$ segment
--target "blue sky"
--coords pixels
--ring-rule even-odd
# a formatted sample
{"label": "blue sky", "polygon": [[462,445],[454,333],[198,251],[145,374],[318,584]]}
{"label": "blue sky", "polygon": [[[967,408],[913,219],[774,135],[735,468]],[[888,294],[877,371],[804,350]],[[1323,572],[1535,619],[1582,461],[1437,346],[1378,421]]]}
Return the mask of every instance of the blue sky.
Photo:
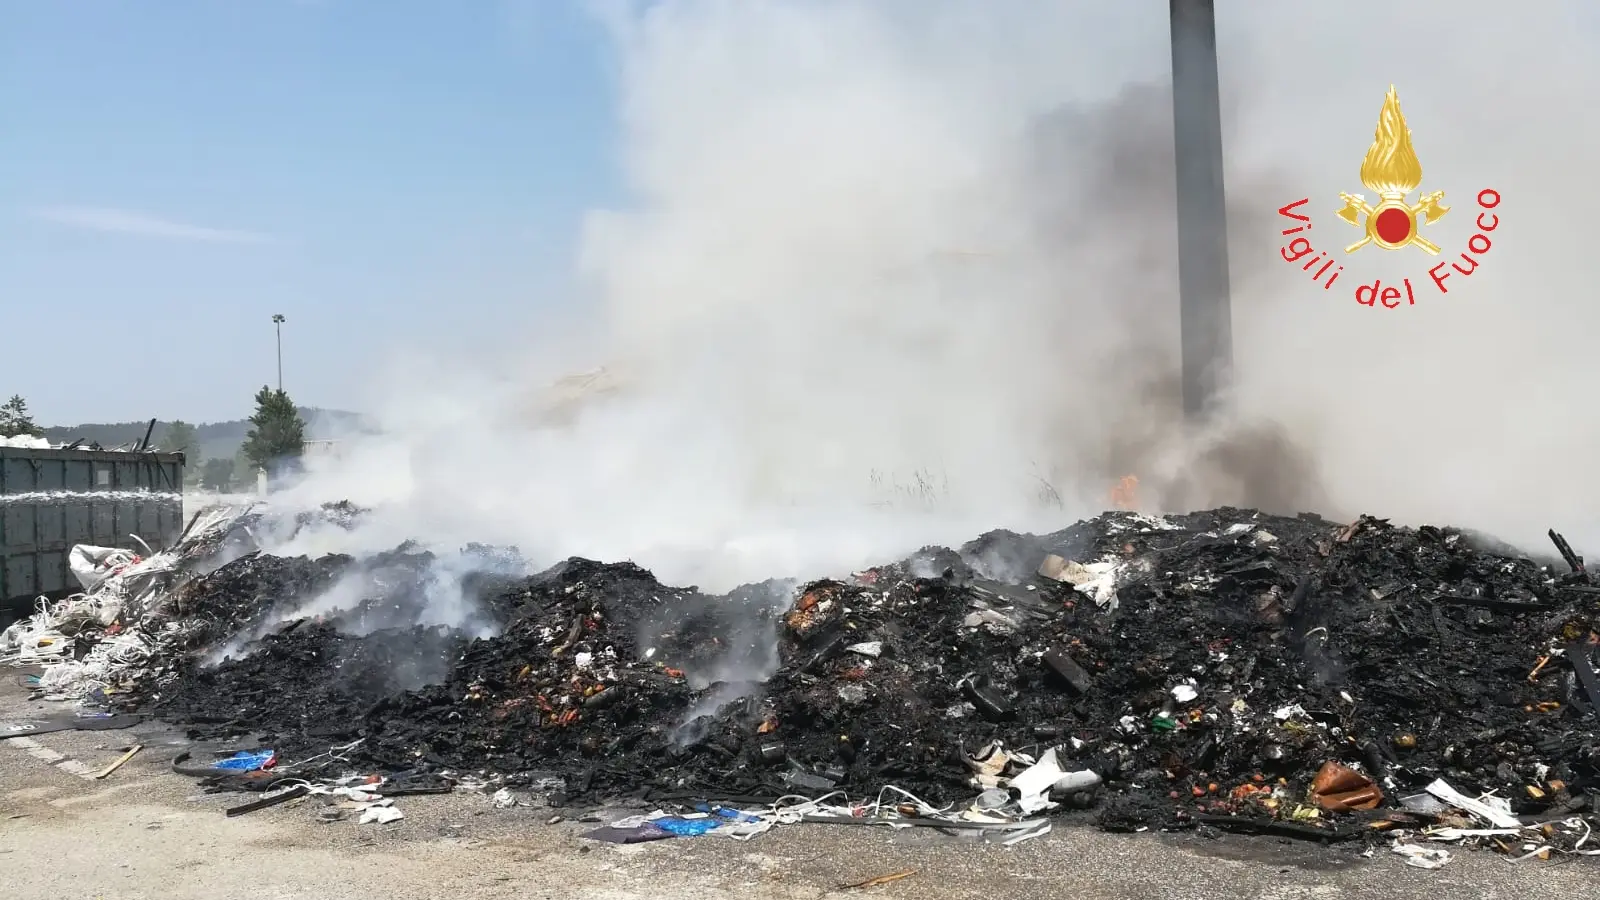
{"label": "blue sky", "polygon": [[614,203],[619,193],[606,36],[575,0],[0,0],[0,393],[23,393],[41,424],[168,417],[208,421],[246,416],[254,389],[275,379],[272,313],[283,313],[285,387],[303,405],[358,406],[371,369],[407,345],[449,350],[505,346],[556,306],[573,303],[569,276],[577,231],[585,210]]}

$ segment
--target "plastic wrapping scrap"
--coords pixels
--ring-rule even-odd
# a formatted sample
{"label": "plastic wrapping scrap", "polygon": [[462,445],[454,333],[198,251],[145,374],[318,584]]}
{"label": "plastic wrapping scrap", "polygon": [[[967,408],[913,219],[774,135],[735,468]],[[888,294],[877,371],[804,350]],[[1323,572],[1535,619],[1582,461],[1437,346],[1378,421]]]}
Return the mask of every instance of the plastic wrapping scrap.
{"label": "plastic wrapping scrap", "polygon": [[1392,852],[1403,857],[1406,865],[1423,869],[1436,870],[1441,868],[1450,861],[1451,855],[1448,851],[1441,848],[1401,843],[1397,842],[1392,847]]}
{"label": "plastic wrapping scrap", "polygon": [[1442,779],[1437,779],[1426,786],[1425,790],[1439,799],[1464,810],[1498,828],[1521,828],[1521,821],[1506,808],[1495,804],[1486,799],[1474,799],[1462,794]]}
{"label": "plastic wrapping scrap", "polygon": [[701,836],[716,830],[724,824],[723,820],[700,813],[700,817],[678,816],[666,816],[653,820],[650,824],[675,836]]}
{"label": "plastic wrapping scrap", "polygon": [[619,827],[615,825],[604,826],[585,833],[581,836],[593,840],[621,844],[632,844],[660,840],[675,837],[673,833],[648,822],[626,827]]}
{"label": "plastic wrapping scrap", "polygon": [[123,567],[139,561],[139,557],[130,551],[118,548],[80,544],[72,546],[68,560],[69,568],[85,591],[92,591],[110,576]]}
{"label": "plastic wrapping scrap", "polygon": [[386,824],[404,819],[404,812],[390,806],[371,806],[364,810],[358,820],[358,824]]}
{"label": "plastic wrapping scrap", "polygon": [[225,770],[243,772],[255,771],[270,767],[275,760],[275,753],[271,748],[252,751],[240,751],[231,756],[213,763],[212,767]]}

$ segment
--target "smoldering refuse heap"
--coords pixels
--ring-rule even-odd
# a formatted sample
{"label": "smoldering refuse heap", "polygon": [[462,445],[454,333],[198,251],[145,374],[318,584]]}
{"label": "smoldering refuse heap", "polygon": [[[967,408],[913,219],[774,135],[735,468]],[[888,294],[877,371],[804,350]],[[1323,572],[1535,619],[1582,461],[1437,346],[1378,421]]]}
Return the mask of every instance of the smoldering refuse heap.
{"label": "smoldering refuse heap", "polygon": [[533,576],[483,575],[467,586],[495,633],[480,639],[404,615],[415,595],[424,557],[398,553],[356,609],[277,624],[263,610],[293,608],[354,562],[246,556],[183,589],[189,615],[231,609],[223,619],[260,637],[216,666],[192,645],[139,675],[125,699],[210,738],[256,734],[296,759],[360,740],[337,765],[379,771],[501,775],[554,789],[556,802],[584,803],[619,797],[757,800],[841,790],[861,797],[893,784],[934,803],[970,803],[996,754],[1054,752],[1064,769],[1090,773],[1061,805],[1088,808],[1110,830],[1214,824],[1346,834],[1430,814],[1415,798],[1440,778],[1469,796],[1495,791],[1517,816],[1583,815],[1600,780],[1594,718],[1595,586],[1557,561],[1544,564],[1454,529],[1396,527],[1369,517],[1348,524],[1227,509],[1157,519],[1115,512],[1043,537],[994,532],[956,550],[930,548],[900,563],[800,586],[767,582],[720,598],[662,585],[640,567],[575,559]]}

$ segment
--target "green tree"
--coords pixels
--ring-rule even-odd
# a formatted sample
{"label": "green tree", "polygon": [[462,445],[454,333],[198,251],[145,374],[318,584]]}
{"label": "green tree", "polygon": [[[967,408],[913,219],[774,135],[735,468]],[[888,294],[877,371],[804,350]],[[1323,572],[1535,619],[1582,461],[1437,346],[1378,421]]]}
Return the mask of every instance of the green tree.
{"label": "green tree", "polygon": [[28,411],[25,399],[19,395],[13,395],[6,403],[0,406],[0,437],[35,436],[42,434],[42,430],[36,425]]}
{"label": "green tree", "polygon": [[194,426],[181,420],[174,420],[167,425],[159,444],[160,449],[167,452],[181,452],[193,458],[198,450],[197,432]]}
{"label": "green tree", "polygon": [[200,468],[200,486],[205,489],[220,492],[224,492],[232,488],[235,472],[235,462],[233,458],[215,457],[206,460]]}
{"label": "green tree", "polygon": [[284,391],[263,386],[256,396],[257,410],[250,418],[251,427],[247,433],[241,450],[252,465],[273,472],[276,467],[287,461],[297,461],[303,452],[305,424],[292,400]]}

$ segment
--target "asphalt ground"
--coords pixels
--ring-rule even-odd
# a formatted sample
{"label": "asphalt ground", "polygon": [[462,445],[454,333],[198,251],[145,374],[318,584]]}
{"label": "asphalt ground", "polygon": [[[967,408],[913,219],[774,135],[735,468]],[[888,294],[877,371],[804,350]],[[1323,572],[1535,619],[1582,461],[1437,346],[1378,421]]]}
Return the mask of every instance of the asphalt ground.
{"label": "asphalt ground", "polygon": [[[1600,861],[1576,858],[1518,863],[1488,852],[1459,852],[1438,872],[1411,868],[1381,847],[1368,858],[1355,849],[1265,838],[1105,834],[1084,826],[1060,826],[1044,837],[1007,848],[920,829],[808,825],[779,828],[746,843],[712,835],[621,847],[580,837],[596,825],[576,821],[580,811],[530,807],[496,809],[485,794],[464,792],[396,798],[405,819],[385,825],[319,821],[320,800],[313,797],[230,819],[223,811],[254,796],[202,793],[192,779],[171,772],[172,759],[189,746],[181,731],[153,722],[115,731],[68,731],[0,740],[0,895],[15,898],[270,900],[285,898],[549,898],[553,900],[702,900],[720,897],[773,900],[861,897],[1007,900],[1125,898],[1189,900],[1327,898],[1394,900],[1398,898],[1600,898]],[[63,712],[62,705],[32,702],[12,677],[0,677],[0,722]],[[103,780],[93,777],[135,743],[145,748]],[[846,886],[907,870],[905,878],[863,889]],[[636,810],[606,810],[608,820]]]}

